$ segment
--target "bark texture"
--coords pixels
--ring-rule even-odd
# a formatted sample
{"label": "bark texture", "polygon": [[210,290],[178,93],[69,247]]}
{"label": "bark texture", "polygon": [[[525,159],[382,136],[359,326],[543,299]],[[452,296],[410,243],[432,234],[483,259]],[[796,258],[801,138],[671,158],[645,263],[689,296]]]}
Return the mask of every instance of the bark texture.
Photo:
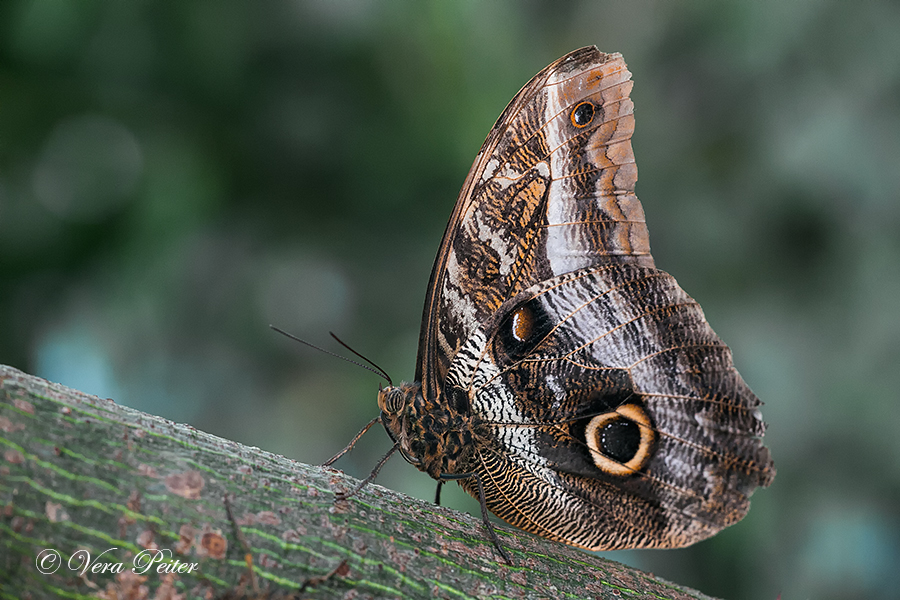
{"label": "bark texture", "polygon": [[[505,565],[499,558],[478,519],[371,485],[349,500],[335,503],[335,492],[351,490],[357,482],[336,470],[311,466],[227,440],[46,381],[0,365],[0,598],[116,598],[123,599],[247,597],[377,598],[599,598],[704,599],[705,595],[662,581],[640,571],[499,525],[497,530],[515,564]],[[240,533],[250,547],[257,592],[250,582]],[[229,496],[236,527],[226,511],[225,496]]]}

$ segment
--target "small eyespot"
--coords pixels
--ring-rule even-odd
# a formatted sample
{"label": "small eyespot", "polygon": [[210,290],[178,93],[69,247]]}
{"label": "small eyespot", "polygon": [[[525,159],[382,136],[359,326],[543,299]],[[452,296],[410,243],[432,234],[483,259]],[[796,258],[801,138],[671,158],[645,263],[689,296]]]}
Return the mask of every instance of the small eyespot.
{"label": "small eyespot", "polygon": [[646,411],[638,404],[624,404],[613,411],[593,417],[587,425],[584,434],[594,465],[610,475],[627,476],[635,473],[644,467],[651,457],[656,435]]}
{"label": "small eyespot", "polygon": [[556,323],[548,315],[539,298],[533,298],[513,308],[502,321],[497,329],[495,346],[502,361],[515,361],[521,359],[530,352],[549,335]]}
{"label": "small eyespot", "polygon": [[594,106],[591,102],[585,101],[575,106],[570,115],[571,122],[575,127],[580,128],[585,127],[591,123],[594,117],[595,111]]}
{"label": "small eyespot", "polygon": [[534,314],[528,306],[524,305],[519,308],[511,315],[511,319],[509,324],[511,335],[520,343],[526,342],[532,334],[534,327]]}

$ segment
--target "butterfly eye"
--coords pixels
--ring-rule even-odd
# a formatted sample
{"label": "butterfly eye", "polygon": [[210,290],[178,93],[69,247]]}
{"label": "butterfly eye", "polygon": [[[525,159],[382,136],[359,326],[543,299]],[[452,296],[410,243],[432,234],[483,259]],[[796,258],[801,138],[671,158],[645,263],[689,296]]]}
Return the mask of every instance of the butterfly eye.
{"label": "butterfly eye", "polygon": [[403,392],[398,387],[388,387],[379,391],[378,398],[378,404],[380,409],[384,412],[391,415],[399,413],[403,408],[405,404],[405,398]]}
{"label": "butterfly eye", "polygon": [[523,357],[542,341],[550,333],[554,324],[543,307],[539,299],[535,298],[524,303],[515,308],[502,322],[497,333],[497,348],[510,359],[514,361]]}
{"label": "butterfly eye", "polygon": [[619,407],[613,412],[606,413],[593,417],[585,429],[585,438],[595,465],[603,471],[613,475],[625,476],[633,474],[645,466],[650,457],[656,435],[651,425],[649,417],[643,408],[635,404],[627,404]]}
{"label": "butterfly eye", "polygon": [[591,102],[585,101],[575,106],[571,113],[570,118],[572,123],[575,127],[582,128],[588,125],[592,122],[595,111],[594,106]]}

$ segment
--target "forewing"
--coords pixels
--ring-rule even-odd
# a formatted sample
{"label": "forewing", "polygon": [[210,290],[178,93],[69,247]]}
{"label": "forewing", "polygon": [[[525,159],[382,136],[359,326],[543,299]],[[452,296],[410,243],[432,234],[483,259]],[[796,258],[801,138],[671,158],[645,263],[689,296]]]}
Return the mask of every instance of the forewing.
{"label": "forewing", "polygon": [[572,52],[541,71],[515,97],[492,128],[467,177],[446,230],[433,269],[424,308],[416,376],[427,398],[436,398],[452,362],[464,341],[506,301],[536,283],[590,265],[611,264],[653,265],[643,211],[634,191],[637,173],[630,141],[634,125],[630,75],[620,54],[604,54],[591,46]]}

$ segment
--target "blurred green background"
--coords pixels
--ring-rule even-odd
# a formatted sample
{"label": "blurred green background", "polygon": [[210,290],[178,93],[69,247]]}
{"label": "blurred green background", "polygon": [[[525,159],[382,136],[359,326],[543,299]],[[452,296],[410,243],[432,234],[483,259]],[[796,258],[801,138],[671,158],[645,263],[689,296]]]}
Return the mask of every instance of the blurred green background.
{"label": "blurred green background", "polygon": [[[422,304],[433,258],[459,188],[481,143],[505,104],[533,74],[566,52],[587,44],[623,53],[635,79],[637,192],[644,204],[656,261],[702,304],[715,330],[732,347],[738,368],[762,400],[778,474],[772,487],[758,492],[745,521],[685,551],[608,553],[676,582],[727,598],[899,598],[900,538],[900,7],[898,3],[796,2],[474,2],[339,0],[312,2],[103,2],[59,0],[0,3],[0,361],[64,384],[311,464],[327,459],[376,413],[376,376],[291,342],[268,329],[270,323],[333,349],[332,330],[399,379],[412,378]],[[430,501],[435,483],[398,458],[385,469],[378,483]],[[375,429],[337,466],[358,477],[367,473],[390,443]],[[446,503],[477,514],[477,502],[448,485]]]}

